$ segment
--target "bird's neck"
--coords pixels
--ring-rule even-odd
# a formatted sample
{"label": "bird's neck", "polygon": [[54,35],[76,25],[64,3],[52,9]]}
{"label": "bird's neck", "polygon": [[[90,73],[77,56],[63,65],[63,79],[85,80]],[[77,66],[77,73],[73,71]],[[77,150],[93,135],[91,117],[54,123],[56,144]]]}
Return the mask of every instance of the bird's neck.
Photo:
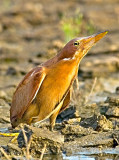
{"label": "bird's neck", "polygon": [[78,56],[70,57],[62,57],[60,53],[57,54],[57,55],[50,59],[46,62],[43,64],[43,66],[48,67],[49,67],[56,64],[57,63],[61,61],[65,61],[65,62],[70,64],[73,63],[74,63],[76,67],[78,67],[82,58],[83,57]]}
{"label": "bird's neck", "polygon": [[43,62],[43,66],[48,67],[52,65],[57,63],[58,62],[58,58],[57,55],[55,56],[44,63]]}

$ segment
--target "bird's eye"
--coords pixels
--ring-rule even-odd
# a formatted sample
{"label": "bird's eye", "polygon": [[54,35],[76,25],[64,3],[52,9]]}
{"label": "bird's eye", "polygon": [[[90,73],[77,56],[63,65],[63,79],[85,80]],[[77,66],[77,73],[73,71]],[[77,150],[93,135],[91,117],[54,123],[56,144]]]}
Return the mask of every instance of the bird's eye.
{"label": "bird's eye", "polygon": [[80,43],[76,41],[75,43],[74,41],[74,46],[78,46],[79,44]]}

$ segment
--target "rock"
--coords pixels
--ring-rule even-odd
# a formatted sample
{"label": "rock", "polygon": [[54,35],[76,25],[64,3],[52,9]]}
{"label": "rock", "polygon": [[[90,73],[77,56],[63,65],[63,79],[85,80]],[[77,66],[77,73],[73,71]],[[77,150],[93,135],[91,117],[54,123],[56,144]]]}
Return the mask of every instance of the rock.
{"label": "rock", "polygon": [[85,128],[80,126],[81,125],[78,125],[74,124],[76,125],[72,124],[74,125],[69,124],[65,124],[65,128],[62,129],[62,134],[67,135],[67,136],[74,135],[76,137],[81,137],[86,135],[90,135],[91,134],[96,133],[93,129],[89,128]]}
{"label": "rock", "polygon": [[68,119],[76,117],[75,112],[76,114],[76,107],[72,107],[74,106],[70,107],[69,107],[59,114],[57,118],[56,122],[61,122],[65,120],[69,120]]}
{"label": "rock", "polygon": [[104,115],[102,115],[98,117],[98,124],[96,130],[101,131],[105,131],[112,130],[113,129],[113,125],[111,121],[107,119],[106,118]]}
{"label": "rock", "polygon": [[119,107],[115,106],[111,106],[113,107],[109,108],[105,114],[106,116],[111,117],[119,117]]}
{"label": "rock", "polygon": [[109,107],[109,103],[108,103],[103,102],[99,104],[100,112],[102,115],[106,115],[105,114],[107,111]]}
{"label": "rock", "polygon": [[60,134],[57,132],[52,132],[48,130],[39,128],[32,128],[33,134],[31,145],[31,153],[36,153],[39,158],[39,155],[37,154],[41,153],[41,148],[45,147],[43,146],[46,145],[46,152],[44,153],[51,153],[55,154],[57,153],[61,153],[61,151],[63,146],[64,140],[64,136]]}
{"label": "rock", "polygon": [[36,137],[42,137],[44,139],[49,139],[47,140],[53,141],[57,143],[62,143],[60,144],[64,143],[64,136],[57,132],[53,132],[48,129],[44,129],[33,127],[29,127],[32,129],[33,133],[33,135],[34,133]]}
{"label": "rock", "polygon": [[[118,96],[114,96],[116,97],[113,96],[111,97],[107,97],[107,98],[103,106],[101,107],[101,113],[105,114],[107,117],[119,117],[119,100]],[[103,109],[105,108],[104,113],[102,110]]]}
{"label": "rock", "polygon": [[113,144],[114,142],[113,147],[119,146],[119,136],[118,131],[115,131],[113,135],[112,134],[113,138]]}
{"label": "rock", "polygon": [[107,97],[107,98],[104,102],[99,104],[100,109],[100,113],[104,115],[106,115],[106,117],[109,117],[107,118],[112,117],[118,117],[119,115],[119,99],[118,95],[114,94],[113,94],[109,97]]}
{"label": "rock", "polygon": [[79,125],[81,120],[81,118],[73,118],[71,119],[67,120],[69,121],[64,121],[64,123],[68,124]]}
{"label": "rock", "polygon": [[89,128],[90,127],[94,129],[94,131],[97,127],[98,123],[97,120],[98,122],[98,116],[94,114],[95,115],[89,118],[84,118],[81,120],[80,125],[86,128]]}
{"label": "rock", "polygon": [[119,129],[119,118],[117,117],[109,117],[109,119],[112,123],[113,124],[113,128],[117,130]]}
{"label": "rock", "polygon": [[112,107],[112,105],[117,106],[119,106],[119,98],[115,97],[117,98],[113,97],[107,97],[106,101],[105,102],[110,104]]}
{"label": "rock", "polygon": [[[77,148],[84,147],[101,147],[99,146],[105,147],[103,146],[108,147],[113,147],[113,138],[112,136],[114,132],[104,132],[100,133],[94,134],[84,136],[79,138],[75,138],[74,141],[69,142],[65,142],[64,146],[65,150],[70,150],[70,151],[72,150],[73,152],[73,148],[77,150],[79,149]],[[118,132],[119,134],[119,131]]]}
{"label": "rock", "polygon": [[[57,132],[52,132],[48,130],[50,129],[35,128],[37,127],[28,126],[24,126],[24,130],[26,134],[27,139],[27,143],[29,143],[29,140],[32,139],[31,142],[30,151],[31,155],[34,155],[34,153],[39,157],[41,153],[41,147],[42,149],[45,144],[47,145],[46,153],[56,153],[54,154],[61,152],[61,149],[64,142],[64,136]],[[23,134],[23,132],[21,131],[17,139],[18,141],[19,147],[23,149],[22,150],[23,152],[24,148],[26,145]]]}

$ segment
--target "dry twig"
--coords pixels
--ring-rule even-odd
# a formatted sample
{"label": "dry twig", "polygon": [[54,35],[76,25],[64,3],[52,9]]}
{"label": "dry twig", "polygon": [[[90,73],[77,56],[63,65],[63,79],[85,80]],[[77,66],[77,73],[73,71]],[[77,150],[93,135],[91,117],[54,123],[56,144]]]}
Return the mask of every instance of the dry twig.
{"label": "dry twig", "polygon": [[86,104],[89,100],[89,99],[92,95],[94,89],[97,81],[97,77],[95,77],[93,83],[91,90],[87,98],[86,99],[84,104],[86,105]]}
{"label": "dry twig", "polygon": [[32,139],[32,135],[30,138],[28,143],[28,141],[27,137],[25,133],[25,131],[22,126],[21,126],[24,138],[26,146],[26,154],[25,152],[26,156],[26,159],[29,160],[30,160],[30,155],[29,151]]}
{"label": "dry twig", "polygon": [[1,152],[7,160],[10,160],[9,156],[7,154],[1,146],[0,150]]}
{"label": "dry twig", "polygon": [[44,147],[43,147],[41,155],[39,160],[42,160],[43,158],[44,153],[46,149],[46,144],[44,144]]}

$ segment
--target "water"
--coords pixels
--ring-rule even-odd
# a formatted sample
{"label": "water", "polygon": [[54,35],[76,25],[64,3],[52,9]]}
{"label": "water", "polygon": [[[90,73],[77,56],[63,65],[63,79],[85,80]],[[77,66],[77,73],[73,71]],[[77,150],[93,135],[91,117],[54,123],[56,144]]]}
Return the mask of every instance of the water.
{"label": "water", "polygon": [[71,155],[69,155],[63,154],[63,160],[97,160],[98,158],[102,160],[104,159],[105,160],[112,160],[116,159],[114,160],[119,160],[119,147],[115,147],[117,148],[109,148],[103,149],[95,148],[91,148],[87,149],[83,148],[81,152],[75,153],[74,153]]}
{"label": "water", "polygon": [[83,155],[71,156],[67,156],[63,154],[63,160],[80,160],[78,159],[83,160],[95,160],[95,158]]}

